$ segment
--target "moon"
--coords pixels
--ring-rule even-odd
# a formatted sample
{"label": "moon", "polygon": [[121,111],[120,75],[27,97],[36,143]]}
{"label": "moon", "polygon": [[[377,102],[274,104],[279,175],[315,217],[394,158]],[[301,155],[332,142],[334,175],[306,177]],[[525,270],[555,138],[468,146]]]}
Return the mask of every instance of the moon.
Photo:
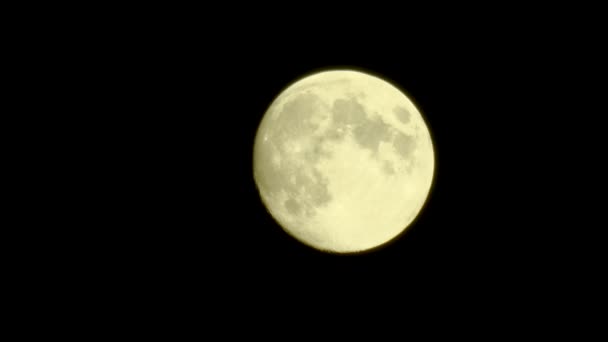
{"label": "moon", "polygon": [[271,215],[289,235],[309,246],[322,251],[334,253],[356,253],[378,247],[396,238],[410,226],[422,209],[430,191],[433,180],[435,163],[434,150],[430,133],[422,114],[410,99],[394,85],[378,76],[354,70],[328,70],[305,76],[288,85],[272,102],[262,118],[255,137],[253,156],[253,176],[262,201]]}

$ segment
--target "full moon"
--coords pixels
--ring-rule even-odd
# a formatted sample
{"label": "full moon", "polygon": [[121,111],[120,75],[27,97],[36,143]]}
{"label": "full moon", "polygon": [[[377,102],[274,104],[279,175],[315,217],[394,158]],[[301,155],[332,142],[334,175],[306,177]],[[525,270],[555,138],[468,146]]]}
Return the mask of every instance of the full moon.
{"label": "full moon", "polygon": [[420,212],[428,196],[433,180],[435,161],[431,135],[421,113],[410,99],[394,85],[374,75],[352,70],[331,70],[308,75],[290,84],[272,102],[261,120],[254,142],[253,171],[254,179],[262,201],[271,215],[287,233],[306,245],[323,251],[337,253],[355,253],[378,247],[396,238],[410,226]]}

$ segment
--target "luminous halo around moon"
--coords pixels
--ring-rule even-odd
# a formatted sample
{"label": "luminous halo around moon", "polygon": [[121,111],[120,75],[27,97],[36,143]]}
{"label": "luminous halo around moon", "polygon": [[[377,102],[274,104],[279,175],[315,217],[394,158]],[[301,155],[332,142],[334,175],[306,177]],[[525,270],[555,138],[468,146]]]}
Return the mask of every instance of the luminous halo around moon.
{"label": "luminous halo around moon", "polygon": [[271,215],[287,233],[299,241],[318,250],[334,253],[359,253],[382,246],[396,238],[412,224],[424,206],[433,182],[435,159],[431,135],[422,114],[411,100],[393,84],[369,73],[352,70],[329,70],[307,75],[291,84],[276,97],[263,116],[255,137],[253,163],[254,179],[262,201]]}

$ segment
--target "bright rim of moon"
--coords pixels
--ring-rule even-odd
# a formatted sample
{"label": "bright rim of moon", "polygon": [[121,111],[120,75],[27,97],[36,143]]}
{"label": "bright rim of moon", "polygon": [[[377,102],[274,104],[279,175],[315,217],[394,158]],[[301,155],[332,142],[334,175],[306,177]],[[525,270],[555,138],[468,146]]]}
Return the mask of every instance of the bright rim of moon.
{"label": "bright rim of moon", "polygon": [[286,232],[305,244],[320,250],[339,253],[361,252],[381,245],[395,238],[411,224],[421,210],[430,191],[434,172],[434,152],[430,134],[422,115],[409,98],[392,84],[375,76],[352,70],[333,70],[309,75],[293,83],[277,96],[262,119],[255,138],[253,166],[254,178],[262,200],[270,213]]}

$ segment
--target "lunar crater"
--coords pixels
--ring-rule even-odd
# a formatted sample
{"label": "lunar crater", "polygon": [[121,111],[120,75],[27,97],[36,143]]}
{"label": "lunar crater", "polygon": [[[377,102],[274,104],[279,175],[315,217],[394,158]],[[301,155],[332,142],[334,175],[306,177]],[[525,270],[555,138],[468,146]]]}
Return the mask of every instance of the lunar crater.
{"label": "lunar crater", "polygon": [[397,152],[404,158],[409,160],[411,158],[412,154],[416,147],[416,141],[414,137],[401,133],[397,133],[394,139],[393,144]]}
{"label": "lunar crater", "polygon": [[410,117],[411,115],[409,111],[405,108],[400,106],[395,106],[397,107],[394,107],[393,111],[398,120],[404,124],[408,124],[410,121]]}

